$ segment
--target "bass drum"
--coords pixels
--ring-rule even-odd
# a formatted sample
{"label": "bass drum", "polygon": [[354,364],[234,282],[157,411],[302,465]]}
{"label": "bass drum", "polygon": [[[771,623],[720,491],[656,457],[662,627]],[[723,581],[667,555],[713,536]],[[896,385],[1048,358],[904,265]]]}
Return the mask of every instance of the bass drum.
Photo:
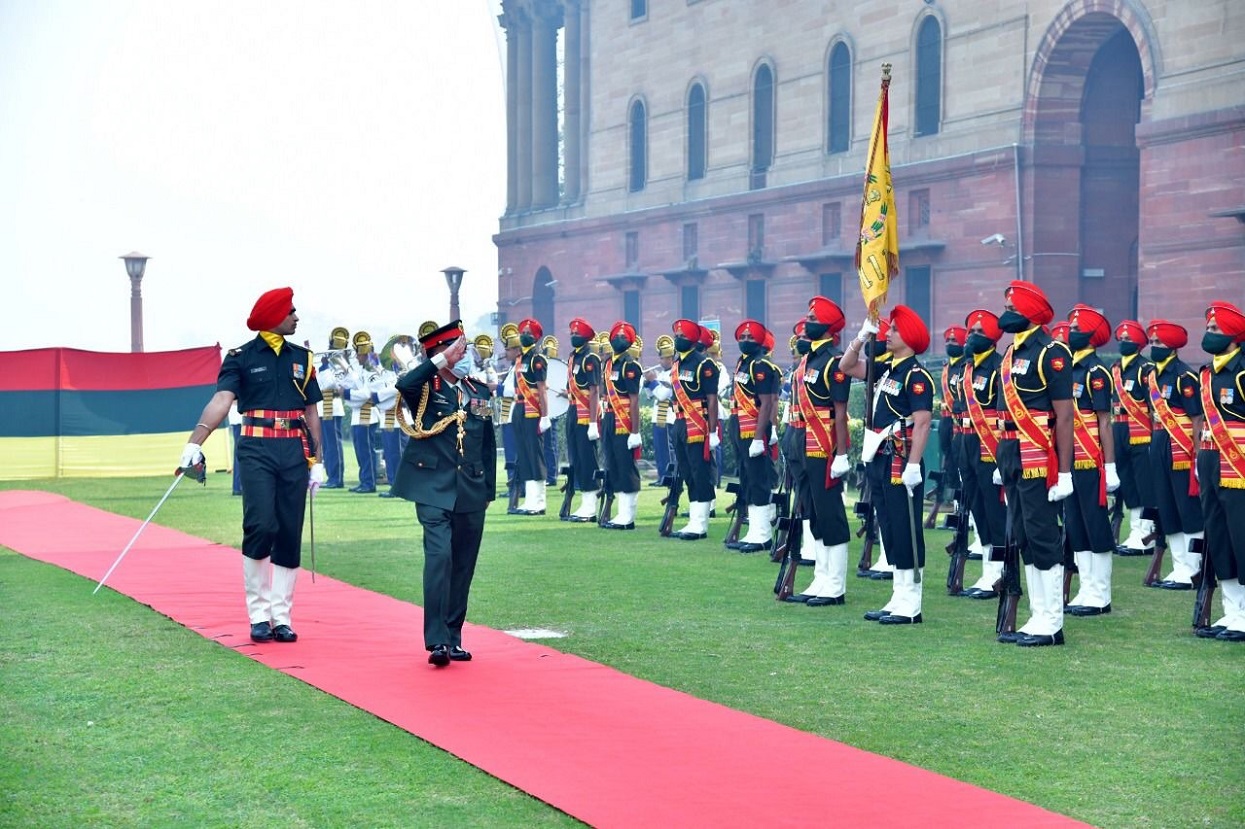
{"label": "bass drum", "polygon": [[555,358],[547,358],[547,374],[546,378],[548,413],[550,418],[554,419],[566,414],[570,406],[568,382],[569,382],[569,370],[568,365],[565,361]]}

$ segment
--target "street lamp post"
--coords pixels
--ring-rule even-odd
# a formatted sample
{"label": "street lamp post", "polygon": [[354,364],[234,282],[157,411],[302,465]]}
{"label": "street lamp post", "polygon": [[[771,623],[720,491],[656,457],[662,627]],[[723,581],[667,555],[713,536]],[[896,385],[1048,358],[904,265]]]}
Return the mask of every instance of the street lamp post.
{"label": "street lamp post", "polygon": [[441,270],[445,276],[447,284],[450,290],[450,316],[449,321],[457,320],[461,318],[459,307],[459,291],[465,270],[456,266],[451,266]]}
{"label": "street lamp post", "polygon": [[149,257],[137,252],[133,252],[119,257],[124,260],[127,273],[131,282],[131,352],[140,353],[144,351],[143,340],[143,329],[141,283]]}

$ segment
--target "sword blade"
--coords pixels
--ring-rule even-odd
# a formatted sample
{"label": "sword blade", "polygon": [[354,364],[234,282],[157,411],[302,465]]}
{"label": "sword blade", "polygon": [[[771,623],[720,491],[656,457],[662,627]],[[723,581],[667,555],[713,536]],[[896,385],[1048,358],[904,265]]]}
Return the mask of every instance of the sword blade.
{"label": "sword blade", "polygon": [[315,490],[310,490],[309,495],[309,503],[310,544],[311,574],[313,585],[315,582],[316,569],[315,556],[315,525],[314,512]]}
{"label": "sword blade", "polygon": [[180,469],[176,475],[173,482],[135,533],[92,592],[94,596],[114,571],[165,502],[180,482],[184,476]]}

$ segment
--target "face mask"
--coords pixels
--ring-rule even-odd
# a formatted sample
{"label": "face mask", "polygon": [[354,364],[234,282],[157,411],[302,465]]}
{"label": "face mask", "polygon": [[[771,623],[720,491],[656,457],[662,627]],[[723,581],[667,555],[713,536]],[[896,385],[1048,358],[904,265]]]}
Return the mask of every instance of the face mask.
{"label": "face mask", "polygon": [[818,322],[810,322],[806,321],[805,326],[805,332],[807,337],[813,341],[824,339],[828,333],[829,325]]}
{"label": "face mask", "polygon": [[456,377],[460,379],[467,377],[474,368],[474,361],[471,353],[468,352],[454,364],[450,368],[451,373]]}
{"label": "face mask", "polygon": [[521,345],[525,348],[534,346],[536,342],[536,338],[529,334],[521,334],[520,339]]}
{"label": "face mask", "polygon": [[674,338],[675,349],[680,353],[685,353],[691,350],[695,344],[689,339],[682,335],[676,335]]}
{"label": "face mask", "polygon": [[999,326],[1002,331],[1015,334],[1028,330],[1032,324],[1030,320],[1021,314],[1013,310],[1007,310],[999,318]]}
{"label": "face mask", "polygon": [[628,350],[631,344],[626,338],[620,337],[612,338],[610,342],[613,349],[616,354],[620,354]]}
{"label": "face mask", "polygon": [[739,343],[739,348],[742,354],[749,356],[753,356],[762,352],[761,344],[754,341],[743,341]]}
{"label": "face mask", "polygon": [[578,349],[583,347],[589,340],[585,337],[577,335],[572,335],[570,339],[573,348]]}
{"label": "face mask", "polygon": [[810,353],[812,344],[811,341],[804,339],[797,339],[796,344],[796,353],[802,356]]}
{"label": "face mask", "polygon": [[1162,346],[1152,346],[1150,350],[1150,359],[1155,362],[1162,362],[1171,356],[1174,350],[1170,348]]}
{"label": "face mask", "polygon": [[1074,351],[1080,351],[1090,347],[1090,332],[1070,331],[1068,335],[1068,345]]}
{"label": "face mask", "polygon": [[973,332],[968,335],[966,344],[966,348],[974,354],[979,354],[987,352],[994,349],[995,345],[994,341],[985,336],[984,334]]}
{"label": "face mask", "polygon": [[1222,354],[1231,346],[1234,340],[1232,336],[1220,333],[1205,332],[1202,341],[1202,349],[1207,353],[1214,355]]}
{"label": "face mask", "polygon": [[1136,354],[1139,352],[1140,348],[1139,344],[1131,341],[1122,341],[1119,346],[1119,350],[1122,356],[1131,356]]}
{"label": "face mask", "polygon": [[954,358],[958,358],[962,356],[964,352],[964,346],[956,343],[948,343],[946,346],[946,353],[948,357]]}

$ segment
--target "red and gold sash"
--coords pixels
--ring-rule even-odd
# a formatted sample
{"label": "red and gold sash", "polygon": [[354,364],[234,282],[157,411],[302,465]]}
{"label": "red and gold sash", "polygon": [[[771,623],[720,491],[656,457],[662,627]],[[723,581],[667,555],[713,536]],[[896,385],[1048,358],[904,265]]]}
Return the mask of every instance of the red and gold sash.
{"label": "red and gold sash", "polygon": [[[797,388],[796,404],[805,425],[805,457],[824,458],[831,461],[836,453],[837,447],[833,428],[835,415],[833,404],[829,406],[817,406],[812,400],[803,380],[807,362],[807,355],[800,365],[800,381]],[[829,461],[826,467],[824,486],[831,487],[839,480],[831,476]],[[823,371],[831,372],[833,361]]]}
{"label": "red and gold sash", "polygon": [[538,387],[534,389],[526,380],[524,376],[524,365],[530,354],[521,354],[519,361],[515,367],[515,382],[516,396],[524,405],[525,409],[524,414],[526,418],[537,418],[541,417],[540,407],[537,399]]}
{"label": "red and gold sash", "polygon": [[800,359],[791,376],[791,391],[787,414],[788,428],[805,429],[802,411],[799,404],[799,397],[802,392],[804,383],[803,378],[807,363],[807,354]]}
{"label": "red and gold sash", "polygon": [[1046,477],[1048,487],[1057,483],[1059,471],[1057,451],[1049,431],[1040,424],[1021,399],[1012,381],[1012,363],[1014,346],[1007,350],[1000,369],[1003,395],[1008,414],[1016,429],[1021,447],[1022,474],[1024,478]]}
{"label": "red and gold sash", "polygon": [[686,420],[688,443],[704,443],[704,459],[708,460],[710,456],[710,451],[706,437],[708,430],[706,414],[698,401],[694,401],[683,387],[679,375],[680,361],[676,361],[671,377],[673,394],[678,404],[676,418]]}
{"label": "red and gold sash", "polygon": [[[734,404],[734,411],[737,417],[740,440],[754,438],[756,432],[759,409],[756,403],[743,387],[737,378],[733,390]],[[738,374],[743,362],[742,357],[738,366],[735,373]]]}
{"label": "red and gold sash", "polygon": [[572,351],[568,372],[568,383],[571,404],[576,408],[576,424],[581,425],[587,425],[590,421],[590,392],[588,388],[581,388],[575,378],[577,367],[577,362],[582,366],[582,357]]}
{"label": "red and gold sash", "polygon": [[1073,400],[1073,433],[1074,443],[1073,468],[1082,470],[1099,469],[1099,505],[1105,507],[1107,503],[1105,473],[1102,472],[1104,457],[1101,444],[1099,424],[1095,412],[1088,412],[1088,419]]}
{"label": "red and gold sash", "polygon": [[610,409],[615,414],[615,434],[630,434],[632,430],[632,414],[630,408],[630,399],[628,395],[624,395],[619,392],[613,380],[613,366],[614,358],[610,357],[606,362],[605,381],[606,393]]}
{"label": "red and gold sash", "polygon": [[1131,393],[1125,389],[1120,365],[1118,363],[1112,367],[1112,375],[1120,405],[1125,415],[1128,427],[1130,444],[1145,444],[1151,442],[1151,419],[1147,410],[1142,402],[1133,397]]}
{"label": "red and gold sash", "polygon": [[1212,440],[1220,455],[1220,487],[1234,489],[1245,489],[1245,458],[1242,454],[1241,447],[1245,442],[1245,422],[1234,421],[1230,423],[1224,420],[1217,406],[1211,384],[1212,377],[1210,367],[1203,367],[1201,374],[1201,388],[1200,392],[1204,417]]}
{"label": "red and gold sash", "polygon": [[985,413],[984,409],[976,397],[976,391],[973,385],[973,364],[971,360],[966,366],[963,381],[964,397],[971,424],[980,441],[980,460],[987,462],[996,462],[999,438],[995,430],[995,424]]}
{"label": "red and gold sash", "polygon": [[[1147,376],[1147,382],[1152,409],[1163,430],[1167,432],[1171,440],[1173,470],[1190,470],[1195,455],[1194,440],[1189,416],[1184,414],[1184,420],[1189,423],[1188,429],[1162,395],[1158,380],[1158,372],[1156,371]],[[1189,496],[1198,495],[1198,483],[1195,475],[1190,475]]]}
{"label": "red and gold sash", "polygon": [[953,417],[953,399],[949,379],[954,365],[950,362],[945,366],[941,375],[941,390],[942,394],[941,409],[941,413],[942,417]]}

